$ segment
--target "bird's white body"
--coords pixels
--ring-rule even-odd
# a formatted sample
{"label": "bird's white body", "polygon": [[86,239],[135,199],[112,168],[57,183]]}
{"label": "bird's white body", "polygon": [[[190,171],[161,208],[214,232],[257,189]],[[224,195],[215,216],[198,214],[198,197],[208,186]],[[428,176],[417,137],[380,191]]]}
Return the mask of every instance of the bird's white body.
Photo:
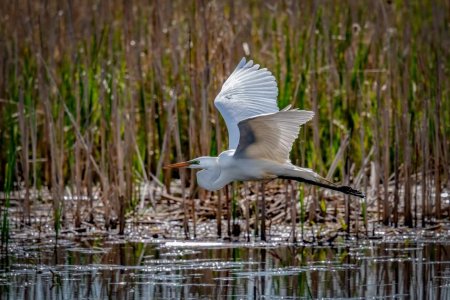
{"label": "bird's white body", "polygon": [[203,157],[197,158],[203,161],[209,162],[200,166],[203,167],[208,166],[197,173],[197,182],[201,187],[211,191],[220,189],[234,180],[241,181],[258,180],[273,179],[282,176],[302,176],[309,180],[316,180],[315,173],[308,169],[298,167],[289,162],[281,163],[264,159],[238,158],[234,158],[235,150],[228,150],[223,152],[217,157]]}
{"label": "bird's white body", "polygon": [[270,161],[250,159],[236,159],[233,157],[235,150],[228,150],[223,152],[217,157],[210,157],[211,161],[216,165],[212,168],[204,169],[197,173],[197,181],[200,186],[208,190],[217,190],[222,188],[229,183],[235,180],[241,181],[266,179],[275,178],[273,171],[282,167],[277,164]]}
{"label": "bird's white body", "polygon": [[167,167],[185,167],[201,169],[197,174],[197,182],[202,188],[212,191],[220,189],[232,181],[239,181],[273,179],[278,177],[293,179],[361,196],[363,194],[348,187],[339,187],[327,181],[312,170],[293,165],[290,161],[289,156],[293,143],[297,138],[301,126],[313,118],[314,112],[292,109],[288,106],[280,111],[277,105],[278,88],[275,78],[267,69],[261,69],[251,61],[246,62],[244,57],[224,84],[214,103],[224,118],[229,134],[229,149],[223,152],[217,157],[201,157],[185,162],[170,165]]}

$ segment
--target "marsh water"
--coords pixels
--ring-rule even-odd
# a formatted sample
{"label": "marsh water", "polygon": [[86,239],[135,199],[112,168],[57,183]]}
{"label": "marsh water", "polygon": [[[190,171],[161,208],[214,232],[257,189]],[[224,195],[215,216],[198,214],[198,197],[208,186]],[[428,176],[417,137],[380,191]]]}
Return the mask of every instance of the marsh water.
{"label": "marsh water", "polygon": [[50,238],[31,242],[14,241],[7,252],[1,255],[0,299],[215,299],[288,299],[343,298],[412,299],[450,299],[450,240],[445,238],[437,239],[402,237],[379,240],[340,240],[330,245],[296,245],[279,242],[260,243],[224,242],[215,240],[205,241],[162,240],[156,239],[136,240],[107,236],[60,240],[56,243]]}

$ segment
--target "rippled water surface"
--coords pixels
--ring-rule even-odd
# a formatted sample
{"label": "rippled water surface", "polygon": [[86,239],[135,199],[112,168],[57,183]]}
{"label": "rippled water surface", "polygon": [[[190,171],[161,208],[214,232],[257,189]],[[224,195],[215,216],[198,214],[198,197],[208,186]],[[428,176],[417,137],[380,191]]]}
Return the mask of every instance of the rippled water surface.
{"label": "rippled water surface", "polygon": [[226,243],[218,241],[180,241],[150,240],[133,242],[109,238],[86,238],[74,241],[60,240],[55,248],[54,240],[34,241],[33,246],[27,246],[17,243],[1,256],[0,291],[1,299],[106,299],[110,298],[121,299],[216,299],[220,298],[241,299],[362,298],[375,297],[382,299],[450,299],[450,240],[424,240],[400,239],[387,242],[365,240],[361,241],[342,242],[327,246],[310,245],[297,246],[281,243]]}

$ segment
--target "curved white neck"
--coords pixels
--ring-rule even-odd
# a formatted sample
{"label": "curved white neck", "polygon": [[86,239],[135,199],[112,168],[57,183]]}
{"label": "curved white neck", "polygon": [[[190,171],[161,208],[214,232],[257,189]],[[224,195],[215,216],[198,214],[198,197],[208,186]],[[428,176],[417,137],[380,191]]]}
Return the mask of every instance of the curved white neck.
{"label": "curved white neck", "polygon": [[231,182],[229,177],[226,172],[223,175],[221,171],[223,167],[227,168],[227,159],[233,156],[234,150],[223,151],[218,157],[205,157],[201,158],[200,164],[198,167],[204,169],[197,173],[197,182],[199,186],[205,189],[210,191],[214,191],[218,190],[222,188],[227,184]]}
{"label": "curved white neck", "polygon": [[222,187],[218,180],[220,176],[220,168],[217,164],[217,167],[208,169],[200,170],[202,171],[197,172],[197,182],[199,186],[203,188],[208,190],[213,191],[220,189]]}

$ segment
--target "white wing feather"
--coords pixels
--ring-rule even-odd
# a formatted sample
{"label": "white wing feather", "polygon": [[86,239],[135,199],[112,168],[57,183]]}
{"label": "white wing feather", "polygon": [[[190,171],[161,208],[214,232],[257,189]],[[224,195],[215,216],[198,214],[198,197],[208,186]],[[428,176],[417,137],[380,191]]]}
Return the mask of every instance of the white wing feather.
{"label": "white wing feather", "polygon": [[264,68],[260,69],[258,64],[254,65],[252,60],[247,62],[244,57],[223,85],[221,91],[215,99],[214,103],[224,119],[229,133],[229,149],[236,149],[239,142],[239,135],[238,123],[243,120],[262,114],[273,113],[279,111],[277,104],[278,89],[275,77],[273,76],[271,72]]}
{"label": "white wing feather", "polygon": [[241,121],[238,125],[240,132],[240,137],[239,144],[235,152],[234,156],[238,158],[266,159],[282,163],[290,162],[289,155],[293,144],[299,133],[300,126],[313,118],[314,112],[293,109],[295,110],[284,110],[274,113],[254,117]]}

